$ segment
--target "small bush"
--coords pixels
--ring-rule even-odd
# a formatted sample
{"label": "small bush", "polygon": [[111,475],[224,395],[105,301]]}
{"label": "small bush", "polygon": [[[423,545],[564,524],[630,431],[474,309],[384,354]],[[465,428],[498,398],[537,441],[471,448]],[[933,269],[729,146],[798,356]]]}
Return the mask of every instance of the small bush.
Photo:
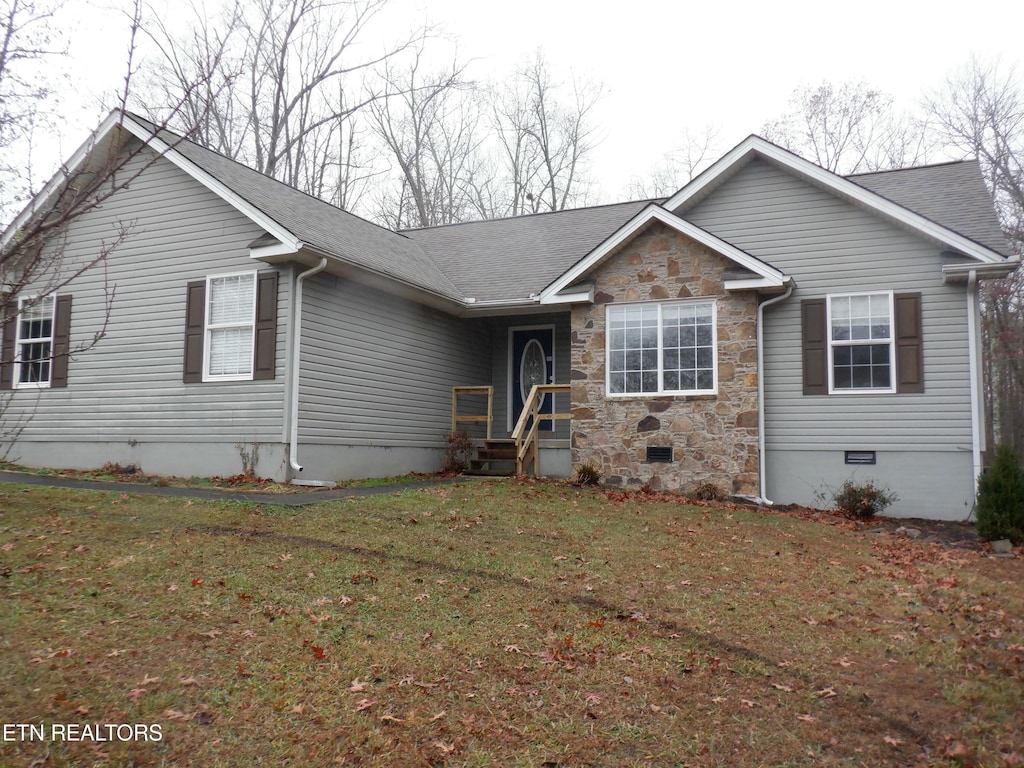
{"label": "small bush", "polygon": [[585,462],[574,467],[573,481],[577,486],[597,485],[601,478],[601,473],[597,466],[591,462]]}
{"label": "small bush", "polygon": [[445,461],[442,469],[442,473],[458,474],[463,472],[468,468],[475,450],[473,440],[469,433],[463,430],[449,432],[446,436]]}
{"label": "small bush", "polygon": [[862,484],[858,484],[851,480],[847,480],[840,489],[832,494],[831,500],[835,509],[845,515],[859,519],[868,519],[881,512],[893,503],[898,500],[898,496],[887,489],[875,485],[873,481],[868,481]]}
{"label": "small bush", "polygon": [[1010,539],[1015,545],[1024,544],[1024,471],[1021,467],[1019,457],[1009,445],[998,445],[991,467],[978,478],[977,533],[986,540]]}
{"label": "small bush", "polygon": [[722,488],[715,484],[710,482],[704,482],[695,486],[687,495],[694,500],[707,501],[725,501],[730,497]]}
{"label": "small bush", "polygon": [[109,475],[133,475],[140,472],[139,468],[133,464],[123,466],[117,463],[110,462],[106,462],[99,471],[104,474]]}

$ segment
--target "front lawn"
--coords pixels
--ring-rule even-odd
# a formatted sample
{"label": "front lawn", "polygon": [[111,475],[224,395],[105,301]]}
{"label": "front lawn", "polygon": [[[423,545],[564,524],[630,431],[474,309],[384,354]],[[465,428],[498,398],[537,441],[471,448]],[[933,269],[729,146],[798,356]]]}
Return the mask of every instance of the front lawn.
{"label": "front lawn", "polygon": [[[1024,765],[1020,712],[1024,710],[1024,562],[760,512],[641,500],[551,484],[496,480],[294,508],[220,501],[208,502],[0,484],[0,748],[1,765],[92,765],[315,766],[332,764],[398,766]],[[8,726],[41,724],[44,738]]]}

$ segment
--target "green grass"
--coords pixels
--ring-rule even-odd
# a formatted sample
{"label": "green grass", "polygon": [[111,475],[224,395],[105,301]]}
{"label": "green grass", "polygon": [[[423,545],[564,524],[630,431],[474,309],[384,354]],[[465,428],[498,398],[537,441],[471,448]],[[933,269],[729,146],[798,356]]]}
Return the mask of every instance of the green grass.
{"label": "green grass", "polygon": [[1024,754],[1018,714],[1024,707],[1023,563],[757,512],[648,501],[556,485],[498,480],[325,504],[302,509],[0,485],[0,723],[159,723],[161,742],[0,742],[0,765],[25,765],[49,752],[47,766],[94,765],[668,766],[675,765],[1005,765]]}

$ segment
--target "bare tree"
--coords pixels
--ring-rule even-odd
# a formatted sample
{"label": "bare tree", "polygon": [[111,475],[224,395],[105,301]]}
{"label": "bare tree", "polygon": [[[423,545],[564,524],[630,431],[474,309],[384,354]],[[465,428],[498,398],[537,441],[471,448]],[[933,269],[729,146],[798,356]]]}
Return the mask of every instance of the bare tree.
{"label": "bare tree", "polygon": [[1024,250],[1024,87],[1015,69],[1002,67],[998,61],[987,63],[973,57],[967,64],[949,77],[944,88],[927,96],[923,101],[933,129],[946,152],[955,156],[975,157],[979,160],[989,188],[994,197],[1003,229],[1015,244],[1018,254]]}
{"label": "bare tree", "polygon": [[763,125],[762,134],[765,138],[798,154],[833,172],[845,174],[909,166],[921,162],[927,153],[926,134],[921,124],[909,116],[895,114],[892,97],[863,83],[845,83],[838,86],[824,82],[817,86],[800,88],[791,95],[789,111]]}
{"label": "bare tree", "polygon": [[475,205],[472,179],[482,160],[480,152],[479,115],[469,85],[464,78],[465,67],[454,62],[445,72],[422,74],[422,51],[418,51],[410,66],[400,72],[386,67],[385,80],[393,95],[371,105],[373,131],[386,147],[400,177],[398,189],[384,189],[380,202],[379,218],[393,228],[423,227],[458,222],[473,217]]}
{"label": "bare tree", "polygon": [[[1015,69],[1003,67],[999,61],[986,62],[973,58],[948,78],[943,88],[927,96],[923,102],[934,130],[947,155],[978,158],[988,186],[993,195],[1001,224],[1014,251],[1024,255],[1024,88]],[[1003,280],[990,282],[985,286],[983,327],[988,355],[986,389],[992,430],[999,441],[1008,443],[1024,456],[1024,273],[1019,267],[1014,274]]]}
{"label": "bare tree", "polygon": [[709,125],[697,133],[685,128],[681,145],[663,156],[660,162],[651,171],[646,178],[634,177],[627,190],[627,195],[633,199],[650,199],[668,197],[690,181],[703,170],[713,163],[719,154],[716,142],[720,128]]}
{"label": "bare tree", "polygon": [[65,45],[53,20],[61,5],[58,0],[0,0],[0,153],[0,218],[6,219],[11,208],[24,201],[33,186],[31,165],[21,161],[31,153],[32,141],[37,125],[45,125],[50,117],[48,110],[55,95],[55,83],[41,74],[40,64],[60,58]]}
{"label": "bare tree", "polygon": [[543,54],[539,53],[519,70],[515,79],[503,89],[495,92],[493,100],[494,123],[501,150],[503,171],[508,183],[507,201],[499,215],[512,215],[559,210],[586,203],[588,188],[589,159],[596,145],[595,130],[590,116],[602,89],[598,84],[584,80],[573,80],[565,97],[566,87],[554,80]]}
{"label": "bare tree", "polygon": [[[388,0],[234,0],[215,21],[202,22],[203,13],[193,9],[197,21],[189,37],[176,37],[163,25],[150,30],[163,58],[148,77],[155,92],[174,96],[202,75],[212,84],[208,92],[198,93],[174,125],[197,142],[304,191],[345,206],[351,206],[372,171],[360,158],[359,140],[362,135],[354,119],[364,108],[389,94],[374,78],[377,68],[412,50],[432,33],[421,27],[376,50],[363,40],[377,34],[374,24]],[[160,117],[160,105],[148,111],[153,118]],[[223,50],[215,65],[212,57]]]}
{"label": "bare tree", "polygon": [[[124,81],[110,131],[86,147],[74,165],[63,165],[42,189],[35,191],[33,202],[4,229],[0,241],[0,382],[10,388],[16,361],[21,372],[57,369],[71,355],[89,348],[102,340],[117,287],[104,280],[105,310],[90,339],[73,348],[59,340],[55,329],[49,342],[17,345],[17,324],[36,321],[36,308],[54,303],[58,292],[88,271],[104,271],[108,257],[132,234],[132,221],[120,222],[101,243],[84,254],[67,248],[73,225],[133,182],[142,173],[160,158],[142,141],[125,141],[122,125],[131,88],[136,37],[141,23],[140,6],[136,3],[130,23],[130,39]],[[41,51],[30,47],[32,38],[24,14],[40,13],[38,5],[15,2],[14,12],[6,15],[1,32],[7,40],[7,50],[23,52],[0,60],[0,81],[19,82],[16,75],[10,75],[11,68],[33,57],[24,51]],[[22,129],[24,115],[32,115],[33,101],[47,93],[44,86],[30,92],[19,92],[14,99],[9,91],[0,103],[0,123]],[[23,425],[6,419],[9,392],[0,397],[0,446],[10,447]],[[24,156],[11,154],[18,151],[17,144],[0,145],[0,164],[14,168],[23,167]],[[156,125],[153,136],[167,126]],[[23,42],[21,35],[29,35],[29,44]],[[205,88],[205,83],[195,83],[195,89]]]}
{"label": "bare tree", "polygon": [[986,400],[990,431],[996,443],[1008,443],[1021,455],[1024,448],[1024,270],[1020,268],[1004,280],[992,281],[984,285],[983,326],[986,356]]}

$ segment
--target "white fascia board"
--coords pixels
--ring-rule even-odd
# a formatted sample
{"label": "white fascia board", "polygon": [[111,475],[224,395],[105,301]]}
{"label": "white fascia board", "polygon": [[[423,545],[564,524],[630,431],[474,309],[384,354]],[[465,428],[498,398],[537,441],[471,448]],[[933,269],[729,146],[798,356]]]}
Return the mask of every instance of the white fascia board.
{"label": "white fascia board", "polygon": [[237,210],[280,241],[292,253],[298,252],[302,245],[300,239],[226,186],[201,169],[175,150],[173,146],[164,141],[125,115],[123,124],[130,132],[180,169],[227,202]]}
{"label": "white fascia board", "polygon": [[781,283],[773,279],[761,278],[753,278],[730,280],[724,281],[723,286],[726,291],[756,290],[774,288],[781,288],[791,282],[793,278],[786,276]]}
{"label": "white fascia board", "polygon": [[701,228],[696,226],[673,214],[661,206],[652,203],[646,207],[601,244],[541,292],[540,297],[541,304],[558,303],[557,295],[586,274],[650,223],[656,220],[685,235],[758,275],[770,286],[781,286],[787,278],[784,274]]}
{"label": "white fascia board", "polygon": [[588,303],[592,303],[594,298],[595,291],[593,285],[588,288],[581,290],[561,292],[548,297],[540,296],[540,304],[550,305],[565,304]]}
{"label": "white fascia board", "polygon": [[678,192],[662,205],[672,212],[713,184],[736,164],[758,155],[787,168],[799,175],[900,223],[983,263],[997,263],[1005,261],[1005,257],[957,233],[882,197],[850,181],[765,140],[760,137],[752,135],[736,146],[715,164]]}
{"label": "white fascia board", "polygon": [[120,122],[120,113],[116,110],[109,114],[97,128],[60,168],[26,207],[11,223],[6,229],[0,242],[4,244],[21,228],[23,224],[37,212],[45,208],[49,199],[67,179],[67,174],[73,172],[81,166],[96,147],[101,144]]}
{"label": "white fascia board", "polygon": [[300,242],[295,246],[283,242],[279,242],[271,245],[252,247],[249,250],[250,258],[260,260],[295,254],[304,245]]}

